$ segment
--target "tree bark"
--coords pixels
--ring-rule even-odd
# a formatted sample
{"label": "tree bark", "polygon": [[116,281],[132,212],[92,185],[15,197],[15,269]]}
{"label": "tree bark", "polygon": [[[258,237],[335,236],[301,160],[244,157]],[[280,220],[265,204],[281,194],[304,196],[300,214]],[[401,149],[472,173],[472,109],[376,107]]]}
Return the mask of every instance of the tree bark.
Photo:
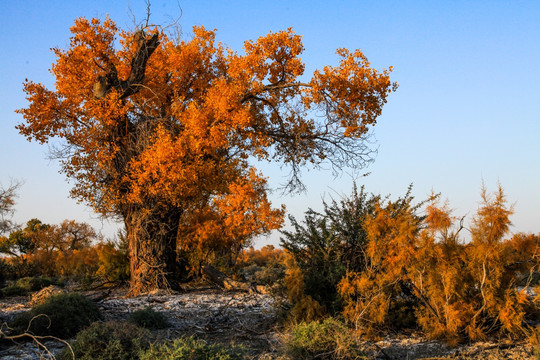
{"label": "tree bark", "polygon": [[136,295],[159,289],[179,289],[179,273],[177,263],[177,247],[178,225],[181,212],[176,209],[167,211],[159,208],[153,209],[140,209],[130,212],[126,219],[126,225],[129,248],[130,266],[130,295]]}
{"label": "tree bark", "polygon": [[159,35],[155,34],[148,38],[143,30],[140,30],[135,33],[135,40],[139,45],[133,57],[131,64],[130,76],[125,80],[119,80],[117,70],[113,63],[109,63],[107,73],[103,76],[99,76],[94,84],[93,92],[95,99],[101,99],[113,88],[121,92],[120,99],[125,99],[139,91],[144,80],[146,65],[148,60],[159,44]]}

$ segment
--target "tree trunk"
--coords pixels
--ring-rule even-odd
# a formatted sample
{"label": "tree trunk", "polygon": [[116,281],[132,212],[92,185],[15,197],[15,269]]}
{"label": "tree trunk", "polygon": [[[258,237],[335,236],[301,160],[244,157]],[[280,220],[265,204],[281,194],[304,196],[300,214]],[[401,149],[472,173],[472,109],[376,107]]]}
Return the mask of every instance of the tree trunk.
{"label": "tree trunk", "polygon": [[125,219],[129,247],[130,267],[130,295],[135,295],[158,289],[178,289],[177,245],[178,225],[181,212],[177,209],[167,211],[157,208],[154,209],[141,209],[131,212]]}

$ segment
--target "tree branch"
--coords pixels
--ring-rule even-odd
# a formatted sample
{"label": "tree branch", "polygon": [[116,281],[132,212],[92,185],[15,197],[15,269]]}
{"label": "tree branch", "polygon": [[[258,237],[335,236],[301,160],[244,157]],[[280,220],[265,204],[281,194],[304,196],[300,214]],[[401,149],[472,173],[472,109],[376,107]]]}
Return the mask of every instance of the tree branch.
{"label": "tree branch", "polygon": [[143,83],[144,79],[147,62],[150,57],[160,43],[158,32],[149,38],[146,37],[144,30],[139,30],[134,35],[134,39],[139,44],[131,63],[130,73],[127,80],[119,80],[116,67],[111,63],[108,68],[106,75],[98,77],[93,88],[93,94],[96,99],[101,99],[113,89],[121,92],[120,99],[124,99],[137,93]]}

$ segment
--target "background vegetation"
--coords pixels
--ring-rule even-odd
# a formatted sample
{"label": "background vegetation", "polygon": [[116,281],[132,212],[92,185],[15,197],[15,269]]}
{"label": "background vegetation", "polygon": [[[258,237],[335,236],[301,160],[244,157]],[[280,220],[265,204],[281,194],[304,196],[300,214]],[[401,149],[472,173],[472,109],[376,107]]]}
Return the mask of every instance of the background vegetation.
{"label": "background vegetation", "polygon": [[[271,246],[243,249],[232,261],[229,254],[222,259],[214,258],[214,264],[238,281],[266,287],[267,291],[280,298],[286,297],[284,318],[287,330],[283,337],[283,353],[296,360],[316,357],[340,359],[363,357],[358,339],[376,338],[395,331],[420,331],[428,337],[443,340],[453,345],[464,342],[504,337],[528,341],[538,347],[538,319],[540,315],[540,235],[510,232],[512,210],[501,186],[493,194],[482,188],[480,205],[468,226],[464,218],[453,216],[447,203],[441,204],[439,195],[433,195],[423,201],[415,202],[409,191],[397,199],[367,193],[364,188],[355,188],[348,197],[326,203],[321,213],[308,209],[302,222],[291,217],[292,230],[282,232],[282,250]],[[32,218],[24,227],[11,226],[11,231],[0,239],[2,252],[8,256],[1,259],[3,285],[1,296],[25,295],[51,285],[62,286],[67,282],[103,286],[118,284],[128,279],[128,260],[121,234],[117,243],[102,241],[88,225],[65,220],[61,225],[49,225]],[[191,338],[149,347],[149,338],[141,328],[158,329],[169,326],[163,315],[148,308],[131,314],[129,327],[107,323],[93,326],[78,335],[73,347],[82,356],[89,356],[94,343],[103,341],[104,348],[148,358],[188,353],[194,356],[215,356],[219,358],[240,358],[245,353],[239,348],[215,347]],[[70,294],[53,297],[17,318],[10,326],[15,331],[69,338],[99,318],[99,312],[83,296]],[[109,343],[111,331],[130,339]]]}

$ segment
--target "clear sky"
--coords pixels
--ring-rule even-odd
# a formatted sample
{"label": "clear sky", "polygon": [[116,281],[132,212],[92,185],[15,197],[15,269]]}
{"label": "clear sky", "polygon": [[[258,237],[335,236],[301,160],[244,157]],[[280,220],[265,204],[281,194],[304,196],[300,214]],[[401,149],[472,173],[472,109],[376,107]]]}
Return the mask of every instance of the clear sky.
{"label": "clear sky", "polygon": [[[151,10],[153,23],[169,23],[181,14],[180,23],[185,38],[191,37],[191,26],[198,25],[218,29],[217,39],[234,50],[241,51],[244,40],[291,27],[303,37],[305,49],[303,57],[308,75],[315,69],[337,64],[335,48],[361,49],[376,69],[395,67],[391,78],[401,85],[396,93],[391,94],[374,131],[378,154],[373,164],[363,171],[371,174],[357,179],[357,183],[373,193],[403,195],[410,183],[414,184],[413,193],[418,200],[425,199],[432,189],[448,200],[456,215],[466,215],[469,221],[477,208],[482,180],[491,191],[500,182],[515,210],[513,232],[540,232],[540,1],[534,1],[249,1],[185,1],[153,1]],[[69,43],[69,28],[78,16],[104,18],[107,14],[121,27],[133,28],[133,14],[139,22],[145,17],[145,1],[28,1],[5,1],[0,16],[2,26],[0,68],[4,85],[0,89],[0,182],[5,186],[13,179],[24,181],[17,200],[15,219],[19,224],[36,217],[47,223],[58,223],[67,218],[89,222],[110,237],[114,232],[114,224],[101,223],[90,209],[68,197],[69,187],[56,162],[47,160],[47,147],[27,142],[13,127],[23,119],[13,111],[27,105],[21,86],[25,78],[53,87],[53,80],[48,70],[54,60],[50,47],[66,48]],[[329,171],[307,171],[303,173],[308,192],[291,196],[271,195],[274,204],[284,203],[292,214],[299,218],[308,207],[320,209],[321,199],[350,194],[353,181],[347,170],[335,179]],[[279,167],[263,166],[272,187],[278,186],[286,172],[280,172]],[[256,242],[259,246],[269,242],[277,245],[279,234]]]}

